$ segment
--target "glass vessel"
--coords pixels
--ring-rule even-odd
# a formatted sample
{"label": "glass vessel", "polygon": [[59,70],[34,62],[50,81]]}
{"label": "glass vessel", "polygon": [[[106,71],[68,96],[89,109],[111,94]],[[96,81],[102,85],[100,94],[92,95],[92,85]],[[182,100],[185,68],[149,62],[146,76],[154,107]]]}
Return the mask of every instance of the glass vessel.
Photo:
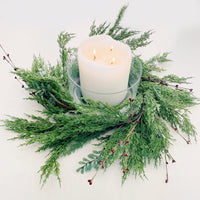
{"label": "glass vessel", "polygon": [[79,70],[77,57],[77,53],[73,53],[70,57],[67,64],[67,73],[69,81],[69,89],[70,93],[74,99],[75,102],[79,103],[83,102],[82,90],[83,91],[87,91],[88,94],[91,94],[91,96],[95,96],[99,98],[93,100],[98,101],[108,102],[105,100],[110,98],[115,99],[119,99],[120,95],[124,98],[119,102],[115,102],[114,104],[116,105],[122,103],[125,99],[130,98],[135,98],[137,94],[137,90],[139,85],[142,74],[142,64],[138,57],[134,55],[133,55],[130,72],[129,76],[128,87],[125,89],[117,92],[111,93],[113,92],[107,93],[102,93],[94,91],[91,91],[86,88],[81,87],[80,83]]}

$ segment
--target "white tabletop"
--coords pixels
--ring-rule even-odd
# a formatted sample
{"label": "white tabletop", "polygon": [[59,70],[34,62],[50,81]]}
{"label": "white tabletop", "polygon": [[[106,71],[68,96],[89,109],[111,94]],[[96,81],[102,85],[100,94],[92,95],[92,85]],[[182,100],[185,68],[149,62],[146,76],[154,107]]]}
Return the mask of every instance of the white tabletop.
{"label": "white tabletop", "polygon": [[[7,141],[16,134],[6,130],[0,126],[0,199],[5,200],[46,200],[61,200],[68,199],[73,200],[84,199],[109,200],[114,199],[141,200],[146,199],[150,200],[189,199],[196,200],[200,199],[199,185],[200,187],[200,148],[199,141],[192,140],[192,144],[188,145],[178,136],[173,136],[176,140],[170,149],[177,162],[169,165],[169,183],[165,185],[165,167],[162,163],[156,170],[152,164],[146,167],[147,180],[135,179],[132,175],[128,178],[125,184],[121,187],[121,169],[117,163],[110,167],[104,174],[102,170],[95,179],[95,183],[90,187],[86,181],[93,176],[94,171],[82,175],[75,172],[79,161],[93,149],[93,141],[71,155],[60,159],[61,169],[62,187],[60,188],[55,177],[51,176],[41,191],[39,181],[40,175],[36,173],[44,162],[48,152],[34,153],[38,146],[19,147],[22,141]],[[63,0],[50,1],[46,0],[36,0],[32,1],[20,0],[0,0],[0,43],[5,47],[12,57],[16,65],[25,68],[30,68],[33,59],[33,54],[42,56],[47,61],[55,63],[58,58],[57,36],[62,30],[77,33],[77,37],[71,42],[72,46],[77,45],[88,36],[90,23],[95,19],[99,22],[114,20],[120,8],[127,1],[119,0],[103,0],[99,1],[89,0],[75,0],[71,1]],[[146,48],[138,50],[146,58],[165,51],[171,51],[170,57],[173,61],[166,65],[167,73],[174,73],[185,76],[194,76],[191,87],[197,97],[200,97],[200,13],[200,0],[170,0],[166,1],[158,0],[130,0],[128,9],[123,21],[124,25],[143,31],[152,29],[156,32],[152,35],[153,43]],[[25,117],[24,113],[35,114],[43,107],[34,102],[23,100],[29,95],[21,87],[10,73],[11,68],[0,58],[0,89],[1,93],[0,104],[0,119],[5,119],[7,115]],[[200,106],[196,106],[191,109],[190,118],[199,133],[200,116],[199,118]],[[0,51],[0,57],[4,56]]]}

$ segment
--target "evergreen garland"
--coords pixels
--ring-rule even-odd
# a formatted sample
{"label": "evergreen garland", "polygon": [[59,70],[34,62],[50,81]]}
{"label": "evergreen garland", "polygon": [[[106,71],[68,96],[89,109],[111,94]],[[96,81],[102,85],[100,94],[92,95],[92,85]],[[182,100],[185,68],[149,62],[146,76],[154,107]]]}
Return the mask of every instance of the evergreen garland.
{"label": "evergreen garland", "polygon": [[[47,65],[41,57],[34,57],[33,64],[31,70],[27,70],[15,67],[10,57],[2,47],[5,54],[4,58],[14,69],[15,78],[23,81],[22,87],[29,91],[30,97],[29,99],[34,100],[44,106],[43,117],[32,115],[28,116],[30,120],[13,117],[3,122],[7,129],[19,133],[13,139],[25,140],[24,145],[29,145],[35,143],[39,144],[37,152],[50,150],[49,156],[45,163],[40,169],[41,175],[41,181],[44,186],[50,174],[55,174],[61,184],[59,173],[59,164],[58,159],[62,156],[68,155],[92,139],[98,139],[98,149],[91,152],[88,157],[79,162],[81,166],[76,171],[83,173],[95,168],[96,174],[88,181],[91,185],[98,170],[108,168],[114,161],[119,160],[122,170],[122,181],[124,182],[129,174],[133,174],[136,176],[145,176],[144,168],[152,159],[157,167],[163,158],[167,167],[168,160],[175,161],[168,149],[172,141],[173,136],[171,130],[175,130],[188,144],[190,141],[190,137],[195,137],[196,132],[188,117],[188,108],[197,104],[197,100],[192,93],[192,89],[183,88],[177,84],[188,83],[189,78],[179,77],[175,75],[170,75],[162,77],[156,76],[153,72],[160,72],[164,70],[159,67],[159,63],[168,62],[168,53],[164,53],[156,56],[146,61],[138,57],[143,67],[142,79],[139,86],[137,95],[135,99],[129,98],[119,105],[115,106],[100,102],[95,102],[90,99],[84,99],[84,103],[78,103],[74,102],[68,88],[68,79],[66,71],[67,62],[70,57],[76,50],[72,48],[66,48],[66,44],[74,37],[74,34],[62,32],[58,37],[58,42],[60,50],[60,59],[55,66]],[[127,6],[122,7],[114,24],[105,22],[97,26],[94,21],[90,29],[90,36],[94,35],[107,34],[116,40],[119,40],[129,45],[132,51],[147,45],[151,42],[150,39],[151,31],[141,33],[137,31],[122,27],[120,23]],[[105,135],[109,130],[113,130],[111,134]],[[122,109],[128,107],[125,112],[121,112]],[[130,75],[134,75],[133,67]],[[168,174],[166,174],[166,182],[168,182]],[[133,59],[133,63],[137,61]]]}

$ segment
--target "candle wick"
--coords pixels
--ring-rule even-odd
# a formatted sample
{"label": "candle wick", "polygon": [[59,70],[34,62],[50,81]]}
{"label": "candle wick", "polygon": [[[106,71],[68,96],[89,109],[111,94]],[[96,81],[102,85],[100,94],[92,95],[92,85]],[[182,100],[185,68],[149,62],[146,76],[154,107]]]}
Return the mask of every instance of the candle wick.
{"label": "candle wick", "polygon": [[93,60],[97,59],[96,58],[96,50],[94,48],[93,53]]}
{"label": "candle wick", "polygon": [[114,64],[115,60],[115,58],[112,58],[111,63],[111,65]]}

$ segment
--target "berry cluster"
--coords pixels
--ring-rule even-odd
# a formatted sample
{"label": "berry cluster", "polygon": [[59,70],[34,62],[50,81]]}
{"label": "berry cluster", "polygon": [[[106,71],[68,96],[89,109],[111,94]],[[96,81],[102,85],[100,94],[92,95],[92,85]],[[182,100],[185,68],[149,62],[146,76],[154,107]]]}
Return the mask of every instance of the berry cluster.
{"label": "berry cluster", "polygon": [[129,101],[132,102],[135,100],[133,98],[129,98]]}
{"label": "berry cluster", "polygon": [[131,169],[127,168],[124,170],[123,171],[124,174]]}
{"label": "berry cluster", "polygon": [[88,181],[90,186],[91,184],[92,186],[92,179],[90,179]]}

